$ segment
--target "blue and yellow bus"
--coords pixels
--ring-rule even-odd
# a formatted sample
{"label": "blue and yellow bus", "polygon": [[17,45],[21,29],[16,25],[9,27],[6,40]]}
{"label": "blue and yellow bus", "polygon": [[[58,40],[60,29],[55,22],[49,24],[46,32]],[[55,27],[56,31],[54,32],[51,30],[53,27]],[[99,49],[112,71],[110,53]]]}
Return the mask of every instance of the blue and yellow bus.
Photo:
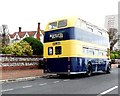
{"label": "blue and yellow bus", "polygon": [[59,19],[48,23],[45,30],[44,37],[44,72],[47,73],[66,74],[72,74],[85,73],[89,76],[93,73],[95,72],[102,71],[109,73],[110,73],[111,66],[109,60],[110,60],[109,49],[109,37],[106,30],[100,28],[77,17],[69,17],[65,18]]}

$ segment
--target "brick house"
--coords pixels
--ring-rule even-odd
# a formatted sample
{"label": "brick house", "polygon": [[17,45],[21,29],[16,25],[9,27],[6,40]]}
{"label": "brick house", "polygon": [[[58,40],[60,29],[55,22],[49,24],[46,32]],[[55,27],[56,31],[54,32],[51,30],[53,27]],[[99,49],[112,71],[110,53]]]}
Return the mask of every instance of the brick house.
{"label": "brick house", "polygon": [[14,34],[8,34],[10,41],[10,43],[17,42],[27,37],[32,37],[36,38],[42,42],[43,44],[43,38],[44,30],[41,30],[40,27],[40,23],[38,23],[38,26],[37,31],[22,31],[20,26],[19,28],[19,31],[17,32],[12,33]]}

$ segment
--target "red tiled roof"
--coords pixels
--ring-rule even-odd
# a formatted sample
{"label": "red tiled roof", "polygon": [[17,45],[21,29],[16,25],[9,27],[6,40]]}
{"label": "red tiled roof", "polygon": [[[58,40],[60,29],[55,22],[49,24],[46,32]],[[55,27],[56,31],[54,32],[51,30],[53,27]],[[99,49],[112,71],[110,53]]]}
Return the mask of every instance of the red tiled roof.
{"label": "red tiled roof", "polygon": [[10,34],[8,35],[12,38],[14,38],[15,35],[18,34],[20,38],[23,38],[27,32],[29,36],[34,36],[37,31],[24,31],[22,32],[16,32],[12,34]]}
{"label": "red tiled roof", "polygon": [[16,32],[12,34],[9,34],[10,38],[14,38],[14,36],[15,36],[17,32]]}
{"label": "red tiled roof", "polygon": [[37,31],[30,31],[32,32],[27,32],[29,36],[34,36],[36,32]]}
{"label": "red tiled roof", "polygon": [[25,32],[18,32],[18,34],[20,38],[25,37],[23,36],[27,33]]}

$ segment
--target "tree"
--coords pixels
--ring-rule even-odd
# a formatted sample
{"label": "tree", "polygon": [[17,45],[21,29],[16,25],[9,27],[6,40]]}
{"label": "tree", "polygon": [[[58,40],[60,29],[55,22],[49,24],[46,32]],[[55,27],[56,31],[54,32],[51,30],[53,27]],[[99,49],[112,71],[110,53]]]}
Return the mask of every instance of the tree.
{"label": "tree", "polygon": [[110,28],[108,33],[109,35],[110,48],[111,52],[112,51],[115,44],[116,44],[118,40],[118,36],[117,32],[118,34],[117,29],[113,28]]}
{"label": "tree", "polygon": [[9,37],[8,36],[9,30],[7,25],[2,25],[1,29],[2,41],[2,47],[8,45],[9,43]]}
{"label": "tree", "polygon": [[43,44],[38,40],[32,37],[28,37],[24,39],[23,40],[29,43],[33,50],[33,55],[43,55]]}
{"label": "tree", "polygon": [[22,41],[18,42],[16,44],[16,42],[11,45],[7,46],[4,46],[2,51],[4,55],[5,54],[11,54],[19,56],[26,55],[32,55],[33,53],[32,47],[29,45],[30,44],[25,41]]}
{"label": "tree", "polygon": [[110,57],[112,58],[110,59],[120,59],[120,51],[118,50],[113,50],[115,51],[111,51]]}

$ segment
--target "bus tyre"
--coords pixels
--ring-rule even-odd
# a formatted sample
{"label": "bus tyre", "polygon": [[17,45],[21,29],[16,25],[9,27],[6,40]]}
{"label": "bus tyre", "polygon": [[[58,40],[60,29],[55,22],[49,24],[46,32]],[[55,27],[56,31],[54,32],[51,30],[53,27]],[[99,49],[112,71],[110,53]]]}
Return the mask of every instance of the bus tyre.
{"label": "bus tyre", "polygon": [[90,65],[88,65],[86,74],[89,78],[92,74],[92,66]]}
{"label": "bus tyre", "polygon": [[106,73],[109,74],[111,70],[111,65],[109,63],[107,67]]}

